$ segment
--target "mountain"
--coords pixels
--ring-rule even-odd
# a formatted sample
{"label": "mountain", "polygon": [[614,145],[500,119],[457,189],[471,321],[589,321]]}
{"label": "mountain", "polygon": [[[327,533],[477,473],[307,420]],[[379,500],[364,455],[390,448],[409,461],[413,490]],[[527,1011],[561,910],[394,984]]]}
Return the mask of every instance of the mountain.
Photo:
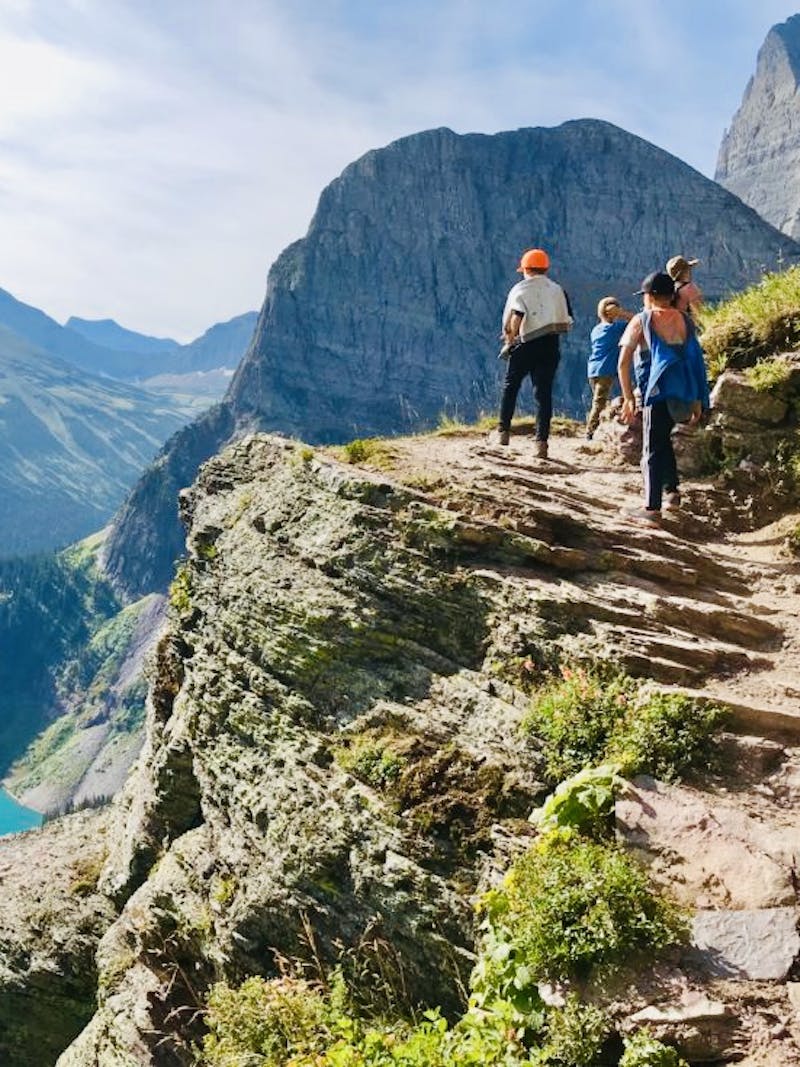
{"label": "mountain", "polygon": [[122,327],[112,319],[96,320],[88,320],[73,316],[67,320],[65,327],[79,334],[95,344],[118,351],[133,352],[143,354],[159,354],[170,352],[180,346],[173,339],[152,337]]}
{"label": "mountain", "polygon": [[258,316],[256,312],[248,312],[224,322],[213,325],[205,333],[188,344],[182,345],[171,339],[155,338],[124,328],[111,319],[101,320],[85,320],[73,316],[66,323],[67,329],[80,334],[94,344],[117,351],[158,358],[138,360],[135,377],[144,380],[157,375],[179,375],[216,370],[220,368],[233,369],[238,365],[251,340]]}
{"label": "mountain", "polygon": [[613,292],[630,304],[641,277],[679,251],[703,259],[699,280],[710,297],[721,295],[755,278],[762,266],[800,255],[800,248],[725,190],[668,153],[608,123],[581,119],[553,129],[533,128],[492,135],[458,135],[447,129],[425,131],[364,155],[324,190],[306,237],[288,247],[270,270],[266,296],[253,341],[221,406],[175,437],[128,499],[108,543],[106,563],[115,582],[132,597],[165,588],[182,541],[173,489],[191,484],[199,463],[218,450],[230,433],[251,429],[276,430],[321,443],[433,425],[443,412],[468,417],[497,407],[500,371],[496,357],[500,313],[521,250],[537,243],[551,250],[554,276],[567,287],[576,310],[576,328],[565,342],[556,390],[557,407],[575,414],[584,411],[587,340],[598,298]]}
{"label": "mountain", "polygon": [[722,140],[717,165],[716,180],[756,210],[769,222],[793,237],[800,238],[800,13],[770,30],[758,54],[755,74],[749,81],[741,104]]}
{"label": "mountain", "polygon": [[73,331],[62,326],[43,312],[18,300],[5,290],[0,289],[0,324],[43,352],[62,360],[90,373],[122,378],[135,376],[140,357],[101,346]]}
{"label": "mountain", "polygon": [[252,340],[258,316],[254,310],[235,317],[225,322],[213,325],[205,333],[188,344],[179,346],[169,356],[161,373],[184,374],[212,371],[221,368],[233,369],[237,367]]}
{"label": "mountain", "polygon": [[106,378],[95,377],[53,357],[5,328],[0,326],[0,555],[26,554],[65,545],[105,525],[130,488],[165,440],[186,421],[183,415],[161,399],[129,385]]}

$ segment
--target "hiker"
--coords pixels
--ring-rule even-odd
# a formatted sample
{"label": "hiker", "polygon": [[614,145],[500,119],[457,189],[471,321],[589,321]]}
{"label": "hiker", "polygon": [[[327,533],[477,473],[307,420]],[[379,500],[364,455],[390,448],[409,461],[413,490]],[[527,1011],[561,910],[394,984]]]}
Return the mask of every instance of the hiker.
{"label": "hiker", "polygon": [[548,459],[548,442],[552,411],[552,387],[560,356],[559,335],[569,330],[573,323],[571,306],[564,289],[546,276],[550,266],[549,255],[543,249],[530,249],[523,253],[517,270],[524,276],[509,292],[503,314],[502,327],[508,361],[499,415],[498,438],[500,445],[509,445],[511,423],[519,390],[525,377],[531,376],[536,402],[536,457]]}
{"label": "hiker", "polygon": [[643,431],[642,468],[644,487],[644,506],[628,512],[631,519],[658,524],[663,504],[666,511],[680,507],[679,481],[671,434],[677,422],[696,423],[708,404],[708,384],[703,356],[691,318],[672,304],[676,289],[673,280],[667,273],[655,272],[646,277],[639,292],[644,298],[644,311],[632,318],[621,339],[618,372],[623,398],[622,419],[631,423],[637,414],[631,372],[634,353],[640,345],[650,352],[649,374],[642,386]]}
{"label": "hiker", "polygon": [[701,262],[694,258],[688,259],[681,255],[670,258],[666,265],[666,272],[673,280],[675,284],[674,306],[679,310],[687,314],[696,322],[696,310],[703,304],[703,295],[698,285],[692,279],[692,269]]}
{"label": "hiker", "polygon": [[616,376],[620,341],[627,324],[633,316],[631,312],[622,308],[616,297],[608,296],[600,300],[597,307],[597,314],[599,321],[593,328],[590,335],[591,348],[587,368],[587,376],[592,392],[592,404],[587,420],[585,437],[591,441],[599,423],[601,413],[608,403],[611,390]]}

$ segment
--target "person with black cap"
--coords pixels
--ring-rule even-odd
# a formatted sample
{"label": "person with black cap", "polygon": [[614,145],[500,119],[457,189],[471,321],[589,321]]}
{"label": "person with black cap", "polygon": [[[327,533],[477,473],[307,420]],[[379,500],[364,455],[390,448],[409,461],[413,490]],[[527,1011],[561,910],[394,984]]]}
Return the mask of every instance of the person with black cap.
{"label": "person with black cap", "polygon": [[643,419],[642,469],[644,484],[644,507],[635,509],[629,514],[634,519],[655,524],[660,520],[662,505],[668,510],[680,507],[678,475],[671,435],[676,422],[697,422],[708,403],[708,386],[704,360],[691,319],[672,305],[676,286],[668,273],[654,272],[645,278],[637,295],[644,296],[644,311],[632,319],[621,338],[618,374],[623,397],[622,416],[624,421],[633,422],[636,408],[632,379],[633,355],[640,346],[650,352],[650,362],[646,380],[641,384]]}

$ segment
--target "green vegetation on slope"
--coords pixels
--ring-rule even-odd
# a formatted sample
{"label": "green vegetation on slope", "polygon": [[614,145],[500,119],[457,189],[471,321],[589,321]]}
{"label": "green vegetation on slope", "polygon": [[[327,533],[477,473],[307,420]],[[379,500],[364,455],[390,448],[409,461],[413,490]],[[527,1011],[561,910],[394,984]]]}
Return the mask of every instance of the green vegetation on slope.
{"label": "green vegetation on slope", "polygon": [[648,690],[638,681],[624,675],[609,675],[577,668],[564,670],[561,677],[555,677],[534,693],[531,708],[522,724],[522,732],[542,745],[547,779],[554,784],[588,767],[609,762],[618,764],[622,772],[630,776],[646,772],[666,780],[675,780],[691,767],[708,766],[712,752],[711,739],[722,723],[722,712],[715,706],[701,703],[683,694]]}
{"label": "green vegetation on slope", "polygon": [[109,619],[119,608],[111,586],[97,575],[93,554],[72,550],[58,555],[0,560],[0,687],[3,693],[5,712],[0,727],[0,771],[5,771],[26,746],[47,724],[47,715],[57,701],[57,674],[63,663],[86,647],[97,625]]}
{"label": "green vegetation on slope", "polygon": [[800,267],[793,267],[783,272],[766,273],[758,283],[715,306],[705,306],[700,313],[700,322],[703,329],[702,341],[712,377],[717,377],[726,367],[743,368],[783,351],[796,350],[800,345]]}

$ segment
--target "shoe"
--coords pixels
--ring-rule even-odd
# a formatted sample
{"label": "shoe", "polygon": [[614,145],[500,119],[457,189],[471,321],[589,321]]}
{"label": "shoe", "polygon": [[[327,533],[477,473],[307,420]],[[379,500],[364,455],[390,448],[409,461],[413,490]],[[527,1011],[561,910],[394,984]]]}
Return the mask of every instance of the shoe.
{"label": "shoe", "polygon": [[548,459],[548,441],[536,441],[536,457],[540,459]]}
{"label": "shoe", "polygon": [[647,509],[640,506],[638,507],[627,507],[622,509],[623,516],[630,521],[651,526],[656,526],[660,524],[661,520],[661,514],[660,510]]}
{"label": "shoe", "polygon": [[674,511],[680,509],[681,505],[681,499],[680,494],[677,490],[664,493],[663,509],[667,511]]}
{"label": "shoe", "polygon": [[504,446],[508,446],[510,442],[510,430],[498,429],[497,434],[497,444]]}
{"label": "shoe", "polygon": [[589,431],[587,431],[585,435],[585,440],[588,441],[592,441],[594,436],[593,432]]}

